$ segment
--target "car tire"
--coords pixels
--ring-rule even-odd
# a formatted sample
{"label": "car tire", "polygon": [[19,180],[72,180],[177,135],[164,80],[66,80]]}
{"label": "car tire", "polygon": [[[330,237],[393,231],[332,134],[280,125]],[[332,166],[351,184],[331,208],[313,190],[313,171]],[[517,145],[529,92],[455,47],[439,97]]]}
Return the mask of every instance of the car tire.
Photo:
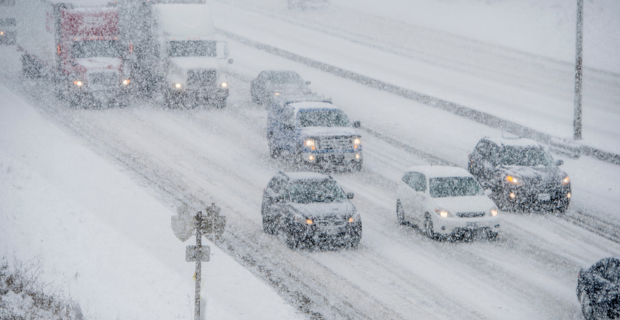
{"label": "car tire", "polygon": [[268,210],[265,205],[261,205],[261,212],[264,232],[268,234],[275,234],[276,232],[276,228],[275,223],[272,218],[271,219],[268,215]]}
{"label": "car tire", "polygon": [[579,298],[581,305],[581,307],[583,315],[586,320],[595,320],[595,314],[594,309],[591,303],[589,296],[585,290],[581,290]]}
{"label": "car tire", "polygon": [[423,230],[426,236],[429,238],[434,240],[437,239],[437,235],[434,231],[434,228],[432,219],[430,216],[430,214],[426,213],[424,223],[424,228]]}
{"label": "car tire", "polygon": [[403,207],[402,207],[400,199],[397,200],[396,208],[396,212],[397,220],[400,225],[406,225],[407,223],[407,221],[405,219],[405,215]]}
{"label": "car tire", "polygon": [[294,234],[292,226],[286,229],[286,242],[287,246],[291,249],[295,249],[299,247],[299,244],[300,242],[297,236]]}

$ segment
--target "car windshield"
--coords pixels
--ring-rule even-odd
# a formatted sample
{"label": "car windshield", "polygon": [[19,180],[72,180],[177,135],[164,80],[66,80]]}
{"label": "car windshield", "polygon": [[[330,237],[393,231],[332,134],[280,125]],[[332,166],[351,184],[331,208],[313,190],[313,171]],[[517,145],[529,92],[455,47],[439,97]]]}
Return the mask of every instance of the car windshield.
{"label": "car windshield", "polygon": [[320,181],[314,180],[298,180],[288,186],[291,201],[295,203],[306,204],[319,202],[322,203],[341,202],[346,200],[346,196],[336,182],[329,180],[324,180]]}
{"label": "car windshield", "polygon": [[198,56],[215,57],[217,56],[216,43],[215,41],[207,41],[188,40],[184,41],[169,41],[168,54],[171,57],[194,57]]}
{"label": "car windshield", "polygon": [[472,196],[481,195],[483,194],[478,182],[472,177],[442,177],[440,178],[433,178],[429,179],[430,189],[429,189],[431,197],[435,198],[450,197]]}
{"label": "car windshield", "polygon": [[102,57],[120,57],[120,52],[118,42],[114,40],[90,40],[88,41],[79,41],[73,42],[73,57],[77,59],[85,58]]}
{"label": "car windshield", "polygon": [[345,127],[349,126],[349,120],[346,114],[339,110],[300,110],[298,114],[298,121],[301,127]]}
{"label": "car windshield", "polygon": [[553,166],[553,159],[545,150],[539,147],[516,147],[506,146],[500,153],[500,160],[502,165],[511,166]]}
{"label": "car windshield", "polygon": [[269,78],[270,81],[275,84],[297,84],[302,82],[301,78],[297,73],[293,72],[275,72],[270,75]]}

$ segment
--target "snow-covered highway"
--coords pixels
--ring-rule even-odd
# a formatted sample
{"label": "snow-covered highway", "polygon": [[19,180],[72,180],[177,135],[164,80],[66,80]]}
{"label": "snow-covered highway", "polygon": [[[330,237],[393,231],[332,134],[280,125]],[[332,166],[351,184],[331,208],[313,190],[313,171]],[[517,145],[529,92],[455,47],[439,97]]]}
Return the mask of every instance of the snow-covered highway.
{"label": "snow-covered highway", "polygon": [[[228,219],[227,231],[218,247],[276,290],[281,296],[310,319],[581,319],[575,291],[578,270],[603,257],[619,254],[620,217],[615,210],[619,204],[620,167],[585,157],[578,159],[562,158],[573,182],[574,198],[568,217],[585,219],[586,227],[596,223],[583,217],[582,212],[601,220],[594,226],[600,235],[573,223],[571,219],[543,213],[502,213],[502,230],[497,241],[478,239],[469,243],[432,242],[414,228],[398,226],[395,213],[395,185],[408,166],[430,164],[428,155],[463,166],[479,137],[502,135],[500,131],[437,109],[358,84],[231,41],[229,45],[235,62],[229,69],[231,93],[228,108],[221,110],[163,110],[155,100],[140,100],[123,109],[75,110],[54,97],[52,87],[44,81],[23,79],[20,75],[19,54],[14,47],[0,47],[0,84],[19,96],[50,121],[76,137],[105,159],[125,168],[126,174],[156,197],[158,201],[171,206],[184,203],[201,208],[215,201]],[[347,190],[356,194],[354,202],[361,213],[365,227],[360,249],[330,251],[308,250],[290,251],[284,242],[263,232],[260,213],[262,190],[276,171],[295,169],[270,158],[265,135],[266,111],[249,100],[249,80],[265,69],[289,69],[298,71],[317,92],[332,98],[354,120],[361,120],[363,126],[420,151],[410,152],[369,134],[364,135],[365,160],[363,172],[333,175]],[[216,12],[225,12],[218,26],[251,36],[260,32],[259,25],[276,24],[281,34],[269,33],[278,46],[290,46],[305,53],[336,60],[328,61],[339,66],[355,68],[368,62],[349,59],[337,49],[326,50],[311,43],[305,48],[303,42],[322,41],[331,36],[313,34],[298,43],[300,29],[289,25],[281,28],[279,19],[251,17],[215,1]],[[415,86],[423,82],[438,95],[459,93],[425,79],[433,76],[416,70],[381,66],[372,67],[382,73],[377,76]],[[479,83],[471,83],[457,100],[468,100],[478,107],[512,99],[502,95],[515,83],[501,84],[508,88],[496,95]],[[599,101],[602,108],[618,106],[612,90],[610,99]],[[523,112],[542,122],[549,120],[543,114],[529,110]],[[132,227],[147,238],[158,236],[136,225]],[[160,247],[136,243],[148,252],[156,252]],[[332,37],[333,46],[351,46]],[[614,111],[606,113],[608,121],[616,120]],[[420,80],[411,80],[411,72],[418,72]],[[448,68],[444,78],[456,73]],[[529,100],[541,94],[529,92]],[[527,124],[535,126],[539,123],[524,119]],[[183,272],[171,265],[172,272]],[[595,122],[592,127],[605,126]]]}

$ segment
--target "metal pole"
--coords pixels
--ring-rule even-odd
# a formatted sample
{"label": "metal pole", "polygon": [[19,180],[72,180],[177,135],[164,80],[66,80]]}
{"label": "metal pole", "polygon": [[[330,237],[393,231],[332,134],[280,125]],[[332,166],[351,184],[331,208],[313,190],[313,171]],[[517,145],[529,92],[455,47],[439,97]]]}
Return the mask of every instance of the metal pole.
{"label": "metal pole", "polygon": [[[196,272],[195,295],[195,320],[200,320],[200,293],[201,271],[201,257],[199,256],[196,260]],[[202,252],[201,238],[202,236],[202,212],[198,212],[196,216],[196,241],[197,253]]]}
{"label": "metal pole", "polygon": [[583,50],[582,52],[583,28],[583,0],[577,0],[577,16],[576,39],[576,60],[575,83],[574,110],[574,140],[582,140],[582,58]]}

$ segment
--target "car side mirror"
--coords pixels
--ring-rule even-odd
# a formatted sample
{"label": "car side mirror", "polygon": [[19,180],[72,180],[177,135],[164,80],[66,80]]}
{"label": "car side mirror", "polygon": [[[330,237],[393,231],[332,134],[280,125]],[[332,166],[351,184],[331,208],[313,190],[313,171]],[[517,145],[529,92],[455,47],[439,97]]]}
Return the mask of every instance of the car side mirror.
{"label": "car side mirror", "polygon": [[305,83],[306,85],[310,85],[312,83],[310,81],[306,81]]}
{"label": "car side mirror", "polygon": [[234,60],[233,59],[229,59],[228,62],[228,64],[233,64]]}
{"label": "car side mirror", "polygon": [[359,121],[354,121],[353,123],[353,127],[355,128],[359,128],[361,126],[361,122]]}
{"label": "car side mirror", "polygon": [[346,195],[348,200],[354,199],[354,193],[347,193]]}
{"label": "car side mirror", "polygon": [[561,160],[557,160],[556,162],[556,166],[560,166],[564,164],[563,160],[559,159]]}

